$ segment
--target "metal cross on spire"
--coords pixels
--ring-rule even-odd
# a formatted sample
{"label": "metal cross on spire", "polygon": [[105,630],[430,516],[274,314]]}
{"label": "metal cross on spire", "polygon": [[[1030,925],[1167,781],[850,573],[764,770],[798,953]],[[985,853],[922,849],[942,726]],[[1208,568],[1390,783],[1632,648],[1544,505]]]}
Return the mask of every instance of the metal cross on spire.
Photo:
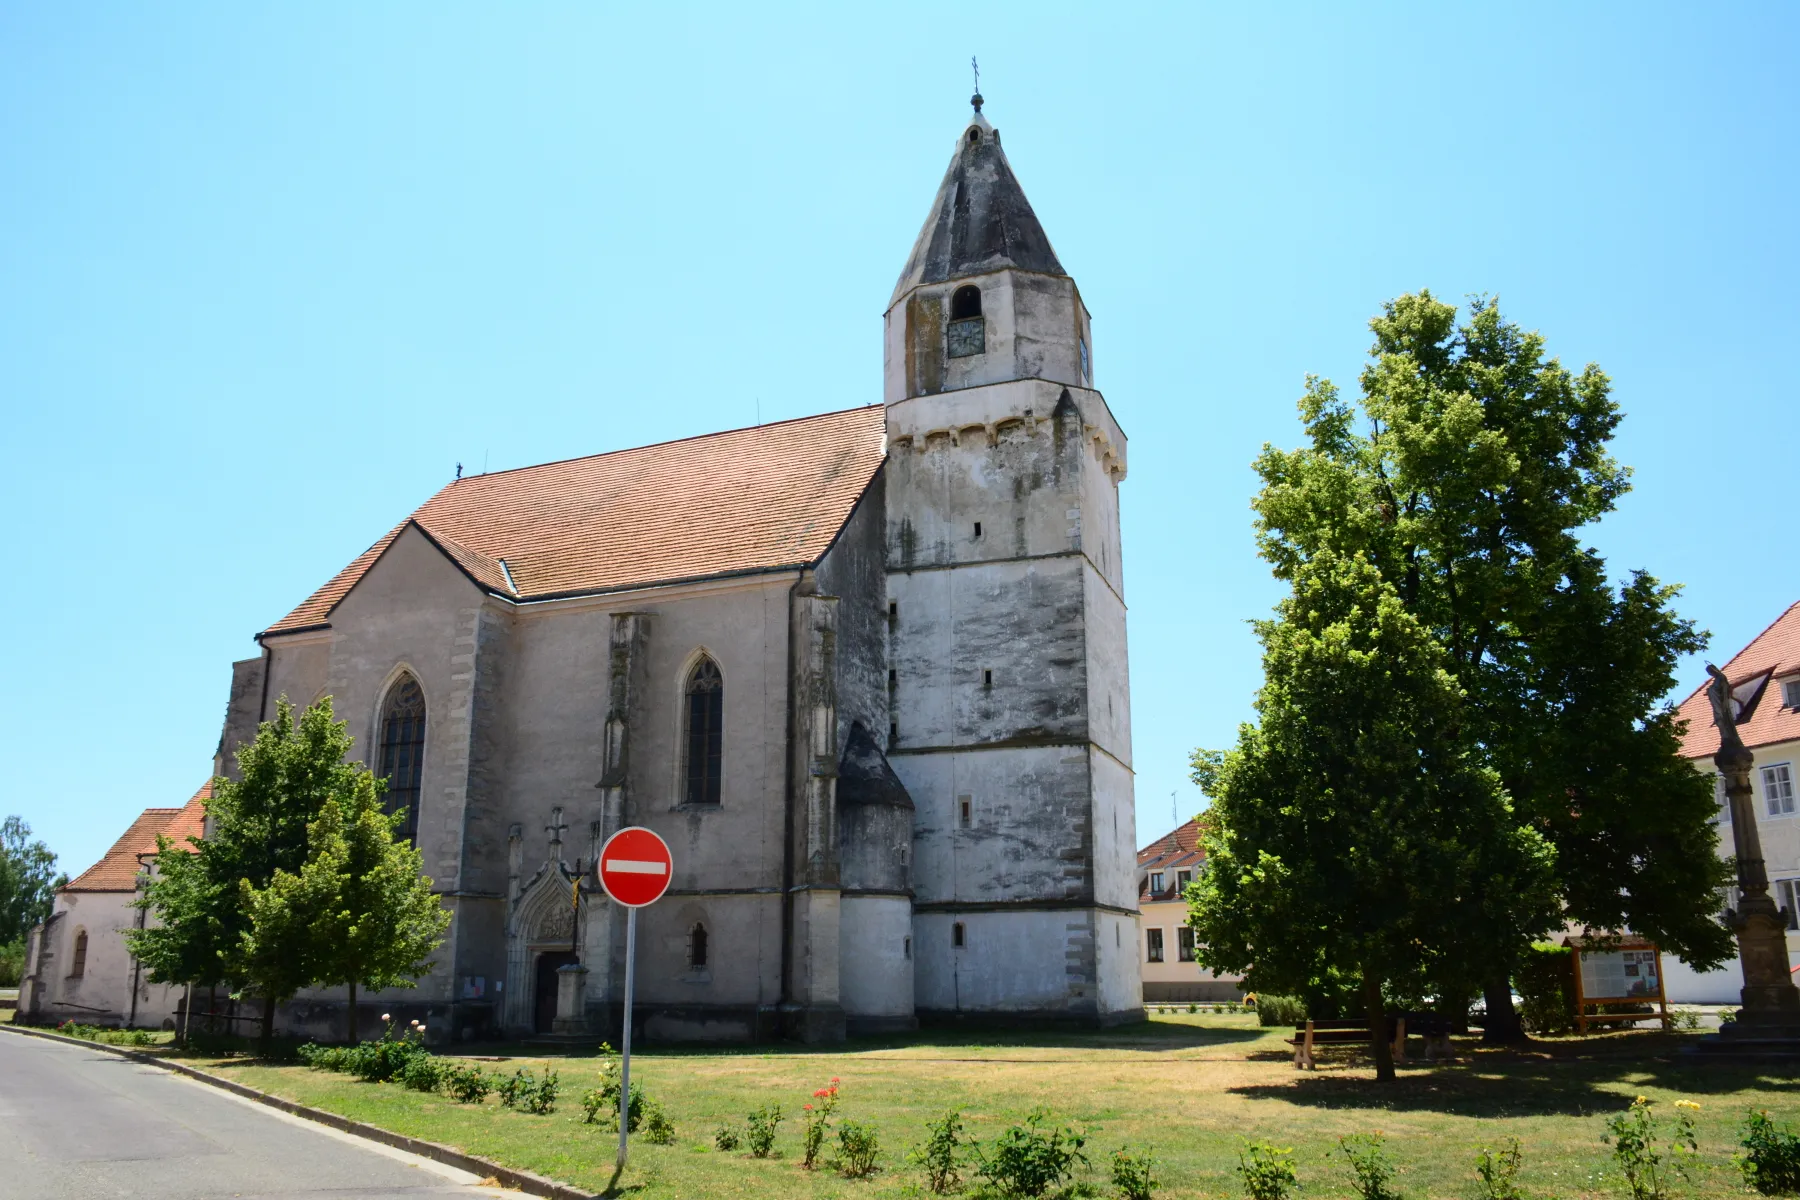
{"label": "metal cross on spire", "polygon": [[980,112],[983,102],[983,98],[980,91],[979,74],[979,66],[976,56],[971,56],[971,65],[974,81],[974,93],[971,99],[971,103],[976,112]]}

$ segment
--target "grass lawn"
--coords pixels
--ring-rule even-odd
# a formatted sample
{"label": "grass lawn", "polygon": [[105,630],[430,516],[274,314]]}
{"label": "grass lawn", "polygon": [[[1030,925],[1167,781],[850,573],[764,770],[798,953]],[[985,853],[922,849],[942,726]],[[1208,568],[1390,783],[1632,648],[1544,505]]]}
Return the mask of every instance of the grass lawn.
{"label": "grass lawn", "polygon": [[[1122,1143],[1149,1150],[1158,1160],[1159,1196],[1242,1196],[1234,1170],[1244,1137],[1292,1147],[1306,1197],[1354,1196],[1335,1140],[1344,1133],[1384,1131],[1405,1197],[1477,1197],[1476,1149],[1515,1135],[1525,1146],[1521,1181],[1532,1198],[1626,1195],[1601,1139],[1605,1118],[1644,1094],[1672,1121],[1675,1099],[1697,1100],[1702,1164],[1678,1195],[1720,1197],[1746,1194],[1731,1158],[1745,1111],[1753,1105],[1800,1126],[1800,1079],[1794,1071],[1752,1065],[1677,1063],[1673,1053],[1695,1034],[1630,1031],[1548,1040],[1525,1052],[1490,1052],[1462,1043],[1454,1067],[1408,1066],[1395,1086],[1377,1087],[1361,1054],[1338,1051],[1311,1074],[1294,1071],[1280,1030],[1262,1030],[1249,1015],[1181,1014],[1096,1034],[933,1034],[820,1049],[645,1049],[634,1055],[633,1076],[670,1112],[679,1135],[671,1147],[635,1143],[621,1191],[639,1197],[897,1197],[923,1194],[923,1177],[904,1157],[924,1137],[926,1120],[954,1105],[964,1109],[971,1131],[984,1141],[1041,1105],[1091,1131],[1092,1183],[1109,1195],[1106,1159]],[[596,1060],[582,1057],[533,1058],[528,1050],[491,1069],[554,1063],[561,1070],[562,1100],[552,1116],[503,1111],[493,1097],[479,1107],[296,1066],[269,1066],[242,1059],[193,1060],[263,1090],[600,1191],[610,1180],[616,1135],[582,1124],[579,1095],[596,1081]],[[800,1169],[801,1105],[834,1075],[841,1079],[840,1115],[876,1123],[885,1170],[866,1182]],[[765,1103],[780,1103],[788,1115],[770,1161],[713,1149],[713,1130]]]}

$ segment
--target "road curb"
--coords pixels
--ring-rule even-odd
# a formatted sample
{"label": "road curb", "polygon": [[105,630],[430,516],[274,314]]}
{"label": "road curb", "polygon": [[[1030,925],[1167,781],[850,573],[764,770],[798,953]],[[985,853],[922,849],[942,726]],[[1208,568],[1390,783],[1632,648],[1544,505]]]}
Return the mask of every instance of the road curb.
{"label": "road curb", "polygon": [[22,1026],[0,1024],[0,1030],[98,1050],[178,1073],[287,1113],[483,1177],[497,1179],[502,1186],[553,1200],[598,1200],[596,1194],[532,1173],[487,1160],[448,1146],[414,1138],[285,1099],[187,1065],[126,1048]]}

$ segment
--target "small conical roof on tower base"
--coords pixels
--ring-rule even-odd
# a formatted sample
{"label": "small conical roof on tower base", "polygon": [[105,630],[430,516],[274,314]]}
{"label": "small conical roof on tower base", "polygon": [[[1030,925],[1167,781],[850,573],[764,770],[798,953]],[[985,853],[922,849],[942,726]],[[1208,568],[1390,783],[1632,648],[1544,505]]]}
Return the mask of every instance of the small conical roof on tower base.
{"label": "small conical roof on tower base", "polygon": [[1066,274],[1001,148],[999,135],[978,110],[963,132],[931,210],[902,273],[890,304],[916,286],[1008,268],[1060,275]]}

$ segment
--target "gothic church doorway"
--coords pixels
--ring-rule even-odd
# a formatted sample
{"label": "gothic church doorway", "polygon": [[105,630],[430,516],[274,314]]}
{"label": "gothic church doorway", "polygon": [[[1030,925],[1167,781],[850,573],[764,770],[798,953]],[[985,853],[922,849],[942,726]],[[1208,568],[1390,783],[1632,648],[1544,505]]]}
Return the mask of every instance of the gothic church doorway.
{"label": "gothic church doorway", "polygon": [[535,970],[534,1015],[533,1030],[541,1034],[552,1032],[557,1009],[558,983],[557,971],[563,966],[575,963],[578,959],[575,953],[565,950],[538,953]]}

